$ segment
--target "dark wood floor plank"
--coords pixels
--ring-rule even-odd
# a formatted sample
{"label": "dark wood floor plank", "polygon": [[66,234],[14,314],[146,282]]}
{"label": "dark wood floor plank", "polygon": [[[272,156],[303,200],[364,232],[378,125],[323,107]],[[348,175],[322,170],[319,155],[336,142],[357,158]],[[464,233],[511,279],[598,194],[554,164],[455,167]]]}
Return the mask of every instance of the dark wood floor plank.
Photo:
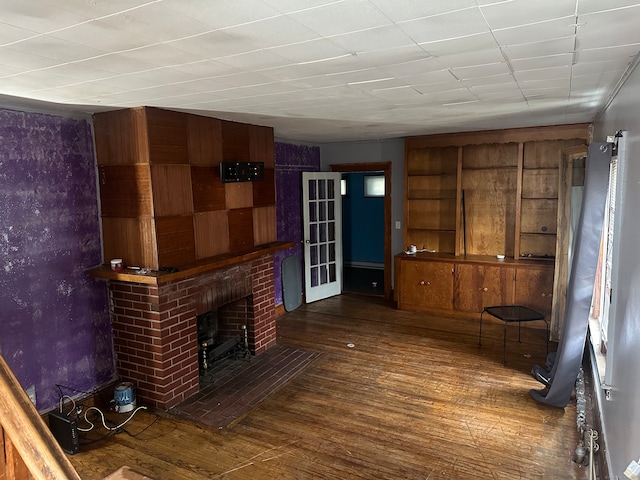
{"label": "dark wood floor plank", "polygon": [[533,401],[527,390],[542,387],[528,374],[533,364],[544,363],[546,351],[543,329],[522,327],[522,343],[517,343],[517,326],[509,326],[506,366],[502,364],[503,322],[485,321],[481,348],[478,344],[478,321],[473,319],[441,318],[410,312],[400,312],[381,299],[344,295],[300,307],[278,319],[279,343],[320,354],[305,369],[227,428],[217,429],[159,412],[156,422],[153,412],[141,412],[126,428],[133,433],[152,425],[135,437],[121,433],[82,451],[70,458],[84,480],[99,479],[125,464],[154,479],[373,479],[541,479],[585,480],[589,472],[570,461],[577,442],[575,403],[559,410]]}

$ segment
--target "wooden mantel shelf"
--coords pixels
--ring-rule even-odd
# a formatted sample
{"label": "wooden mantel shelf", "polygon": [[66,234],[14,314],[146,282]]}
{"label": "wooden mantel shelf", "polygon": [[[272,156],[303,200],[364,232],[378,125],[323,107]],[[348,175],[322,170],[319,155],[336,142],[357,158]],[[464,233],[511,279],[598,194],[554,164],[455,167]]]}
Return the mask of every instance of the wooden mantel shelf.
{"label": "wooden mantel shelf", "polygon": [[135,270],[125,268],[119,272],[114,272],[108,265],[99,265],[88,270],[89,274],[96,278],[114,281],[153,285],[159,285],[191,277],[218,269],[250,261],[265,255],[294,246],[294,242],[287,242],[279,241],[257,246],[250,250],[225,254],[206,258],[190,264],[178,267],[178,271],[173,273],[161,271],[154,271],[144,274],[140,274]]}

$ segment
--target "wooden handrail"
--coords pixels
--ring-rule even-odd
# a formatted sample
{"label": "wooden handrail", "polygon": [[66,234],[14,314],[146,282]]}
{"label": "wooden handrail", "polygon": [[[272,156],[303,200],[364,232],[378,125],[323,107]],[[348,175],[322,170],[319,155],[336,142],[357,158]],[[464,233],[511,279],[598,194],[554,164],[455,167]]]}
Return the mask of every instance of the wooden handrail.
{"label": "wooden handrail", "polygon": [[[39,480],[80,480],[80,477],[42,419],[6,362],[0,354],[0,422],[6,436],[11,442],[4,442],[6,450],[19,455],[31,474],[31,478]],[[6,480],[14,480],[11,476]]]}

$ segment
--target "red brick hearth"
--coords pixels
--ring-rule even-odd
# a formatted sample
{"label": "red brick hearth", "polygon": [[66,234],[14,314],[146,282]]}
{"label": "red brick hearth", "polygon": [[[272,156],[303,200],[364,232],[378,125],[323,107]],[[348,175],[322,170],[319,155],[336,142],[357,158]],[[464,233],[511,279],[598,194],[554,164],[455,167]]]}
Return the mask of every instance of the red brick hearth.
{"label": "red brick hearth", "polygon": [[121,379],[134,382],[140,402],[167,410],[199,391],[198,350],[196,316],[244,298],[248,301],[246,321],[250,350],[256,356],[276,344],[276,330],[274,296],[273,255],[266,255],[259,258],[232,266],[157,285],[116,281],[110,281],[109,286],[112,305],[112,314],[117,371]]}

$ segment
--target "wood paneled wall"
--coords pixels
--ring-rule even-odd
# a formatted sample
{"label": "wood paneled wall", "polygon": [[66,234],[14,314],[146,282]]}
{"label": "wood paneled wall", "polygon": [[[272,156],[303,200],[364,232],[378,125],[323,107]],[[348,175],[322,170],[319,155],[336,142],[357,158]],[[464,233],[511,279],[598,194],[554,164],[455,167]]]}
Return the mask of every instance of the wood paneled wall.
{"label": "wood paneled wall", "polygon": [[[140,107],[96,114],[94,120],[102,218],[104,261],[122,257],[127,265],[138,265],[157,269],[164,266],[179,267],[211,256],[242,251],[276,240],[275,209],[274,141],[272,128],[246,124],[149,107]],[[225,184],[220,181],[219,166],[221,161],[259,161],[265,163],[264,181]]]}

